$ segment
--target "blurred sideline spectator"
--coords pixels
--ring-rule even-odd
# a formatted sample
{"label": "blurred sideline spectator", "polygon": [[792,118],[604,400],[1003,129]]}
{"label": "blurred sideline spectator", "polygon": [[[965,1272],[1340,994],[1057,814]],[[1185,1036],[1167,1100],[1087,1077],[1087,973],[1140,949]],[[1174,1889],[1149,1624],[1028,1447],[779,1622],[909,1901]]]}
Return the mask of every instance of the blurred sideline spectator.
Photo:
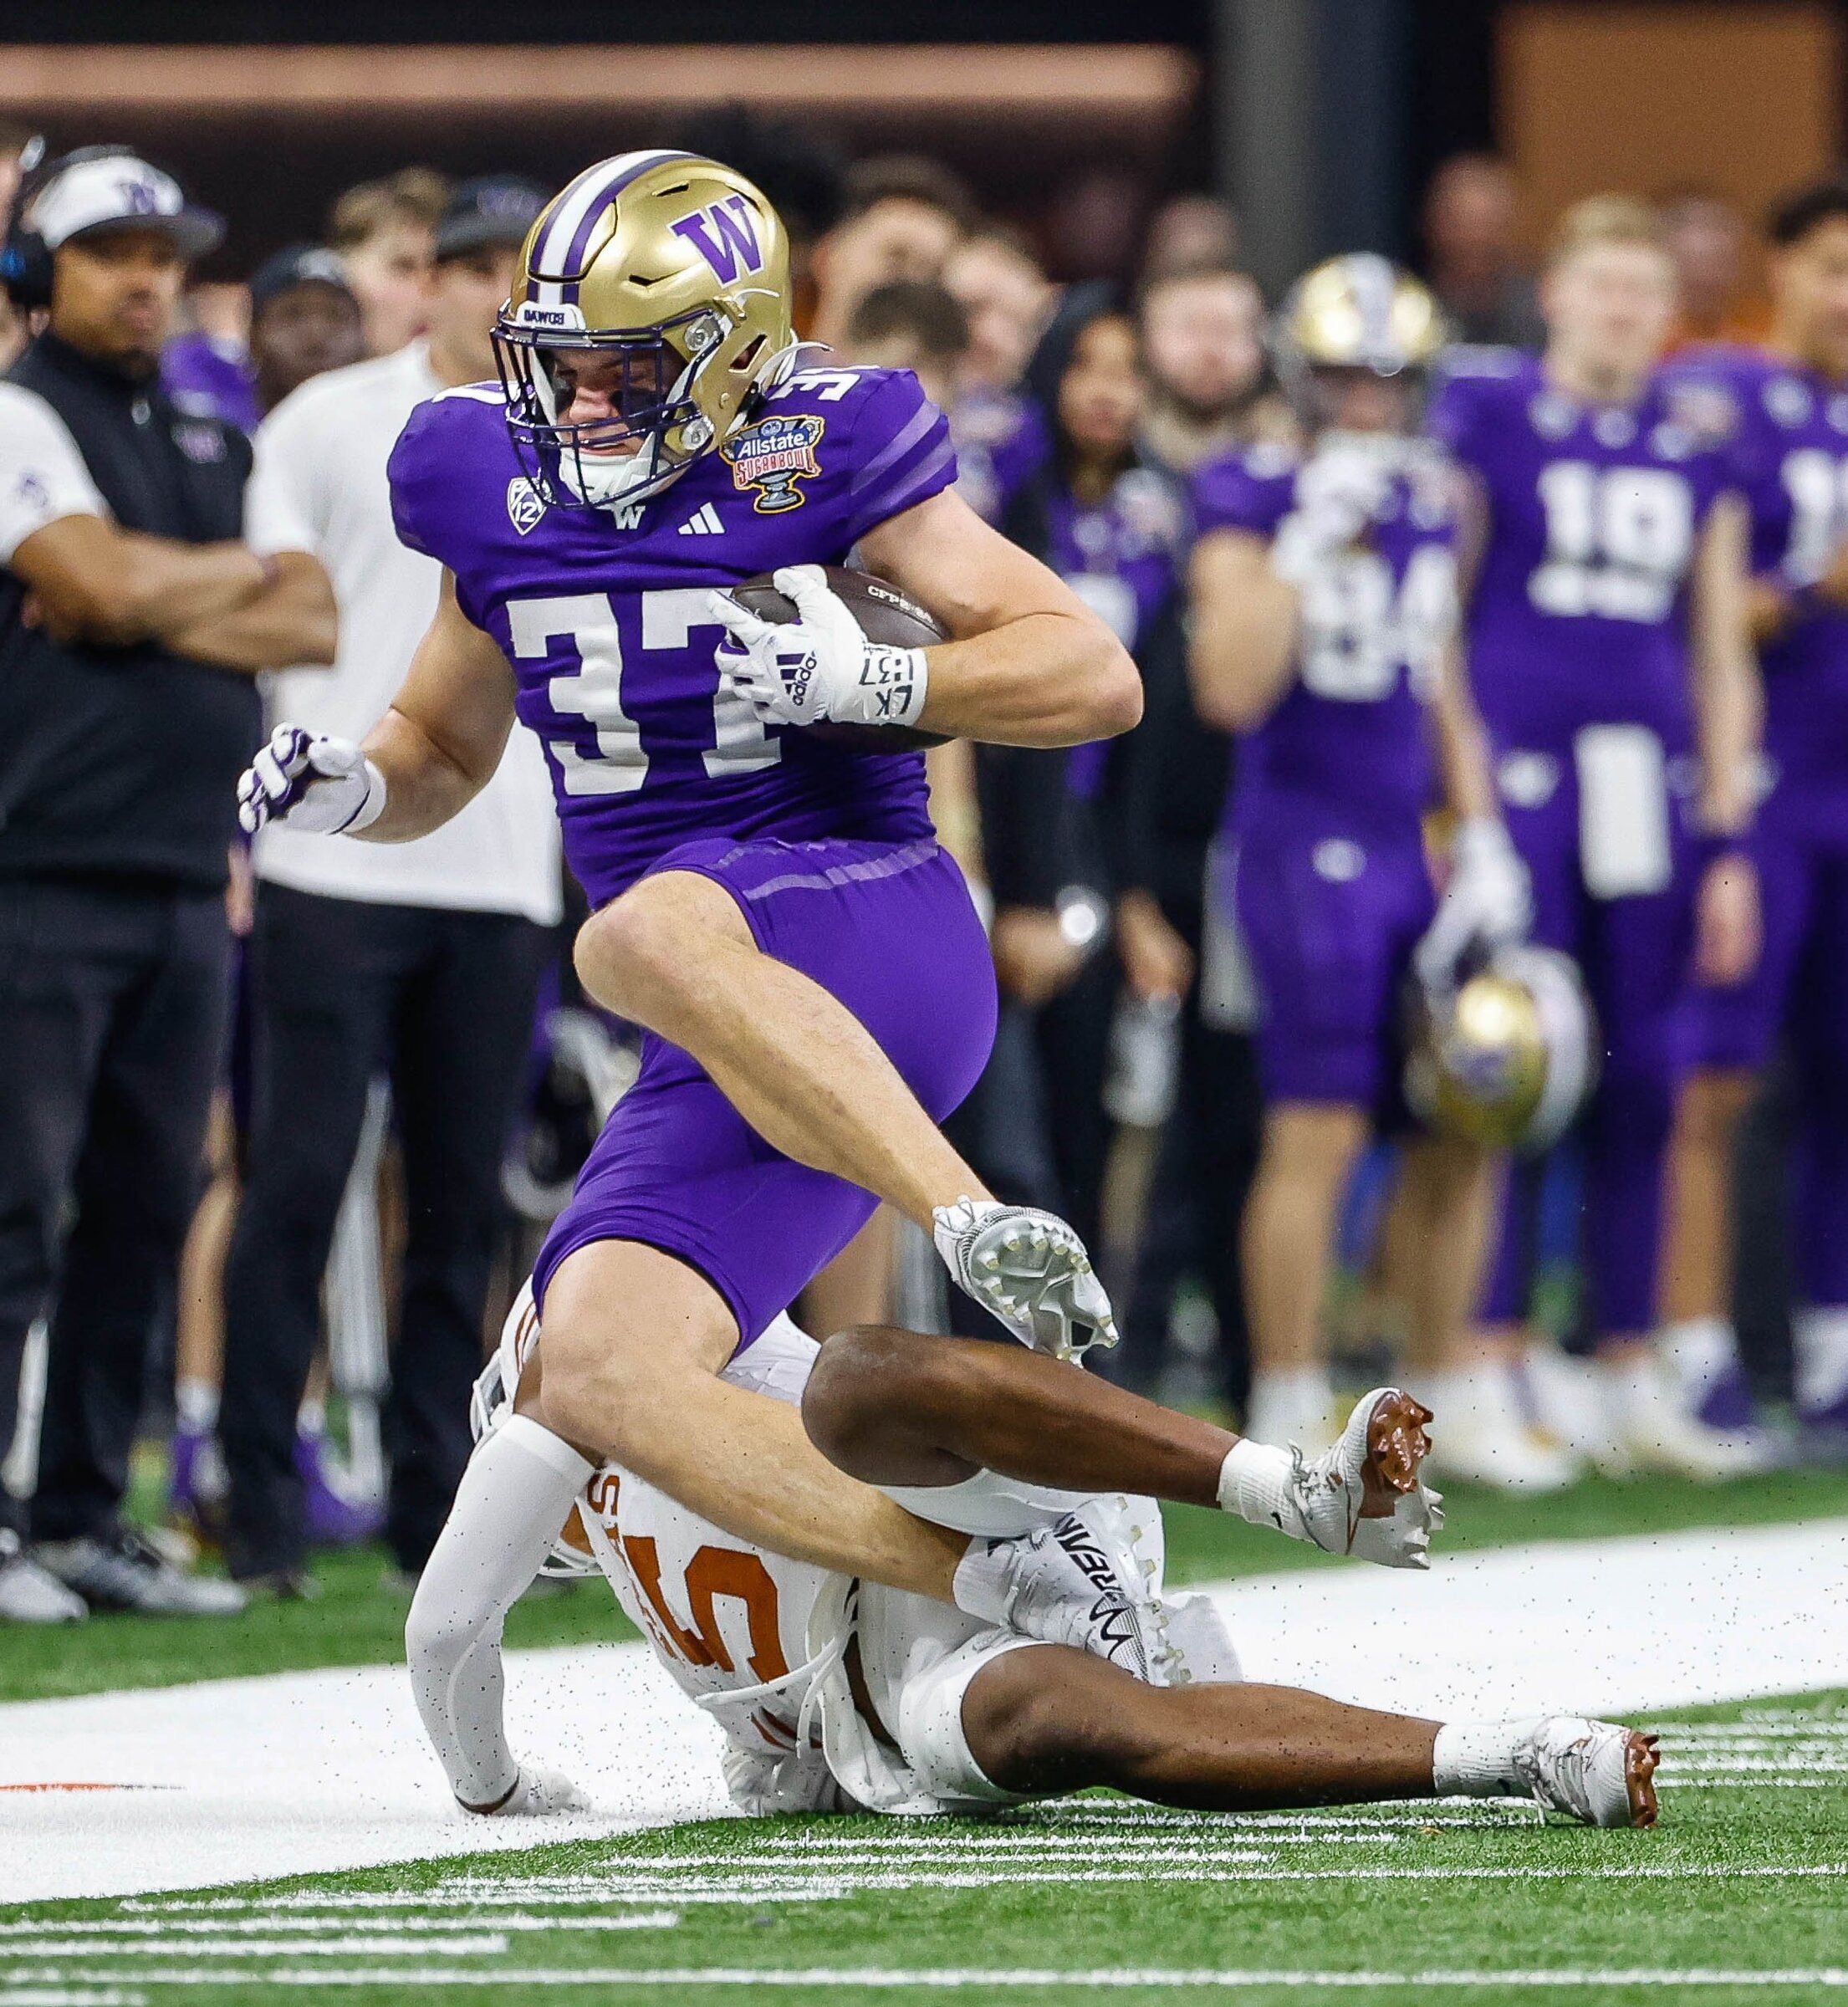
{"label": "blurred sideline spectator", "polygon": [[[23,172],[43,146],[43,141],[28,126],[10,119],[0,116],[0,224],[11,217]],[[0,294],[0,370],[8,367],[23,345],[28,332],[25,315],[5,294]]]}
{"label": "blurred sideline spectator", "polygon": [[812,262],[818,289],[811,333],[814,340],[842,350],[855,307],[875,287],[897,280],[937,281],[952,250],[967,233],[976,216],[972,198],[959,176],[935,161],[923,156],[888,156],[857,162],[846,176],[842,217],[814,246]]}
{"label": "blurred sideline spectator", "polygon": [[1660,210],[1664,240],[1677,273],[1678,318],[1669,342],[1669,352],[1702,343],[1755,345],[1766,340],[1770,330],[1769,302],[1749,291],[1747,285],[1748,224],[1736,207],[1714,191],[1685,187],[1662,198]]}
{"label": "blurred sideline spectator", "polygon": [[427,167],[409,166],[382,179],[357,185],[337,198],[329,212],[327,232],[329,245],[341,258],[350,287],[360,304],[368,353],[376,356],[395,353],[427,327],[428,292],[434,232],[449,199],[447,178]]}
{"label": "blurred sideline spectator", "polygon": [[[318,247],[295,245],[264,261],[245,288],[196,289],[188,300],[200,326],[168,344],[162,358],[162,382],[176,403],[187,411],[217,416],[247,432],[294,389],[314,375],[357,360],[365,351],[360,310],[338,257]],[[241,333],[207,333],[200,309],[202,294],[231,294],[242,306]]]}
{"label": "blurred sideline spectator", "polygon": [[161,376],[164,387],[181,409],[195,415],[217,416],[249,433],[261,416],[255,402],[248,366],[251,305],[248,289],[241,284],[212,283],[192,287],[186,296],[183,308],[191,325],[168,342],[162,355]]}
{"label": "blurred sideline spectator", "polygon": [[950,292],[935,282],[899,280],[876,287],[857,303],[846,327],[844,353],[852,362],[874,367],[912,370],[931,401],[949,412],[956,403],[961,365],[968,346],[971,326],[962,306]]}
{"label": "blurred sideline spectator", "polygon": [[960,304],[967,320],[967,340],[960,372],[963,391],[1005,393],[1014,389],[1052,309],[1055,294],[1027,239],[1017,232],[989,225],[972,233],[952,252],[942,270],[942,283]]}
{"label": "blurred sideline spectator", "polygon": [[1533,275],[1521,259],[1517,232],[1517,188],[1512,169],[1498,155],[1466,152],[1441,163],[1427,189],[1423,207],[1424,275],[1448,318],[1456,338],[1463,343],[1538,349],[1544,339]]}
{"label": "blurred sideline spectator", "polygon": [[1156,283],[1173,273],[1206,267],[1231,268],[1238,263],[1240,238],[1236,217],[1229,205],[1218,197],[1200,192],[1173,196],[1157,208],[1145,232],[1139,283],[1145,295]]}
{"label": "blurred sideline spectator", "polygon": [[[1121,807],[1128,742],[1050,751],[981,747],[977,753],[984,838],[995,909],[993,942],[1008,1027],[962,1126],[977,1165],[1024,1197],[1039,1184],[1093,1246],[1100,1245],[1103,1189],[1111,1130],[1103,1095],[1124,977],[1136,997],[1172,1003],[1189,980],[1188,953],[1151,902],[1132,894],[1124,901]],[[1069,296],[1029,365],[1029,383],[1054,444],[1050,459],[1008,504],[1003,529],[1061,575],[1143,660],[1159,629],[1172,621],[1181,508],[1168,483],[1137,463],[1135,441],[1143,395],[1135,325],[1101,288]],[[1038,1136],[1029,1139],[1033,1106],[1042,1112]]]}
{"label": "blurred sideline spectator", "polygon": [[1209,458],[1258,436],[1285,437],[1292,423],[1282,400],[1272,394],[1264,411],[1257,407],[1273,389],[1264,350],[1264,303],[1254,280],[1228,264],[1176,264],[1147,279],[1141,292],[1140,314],[1150,391],[1141,429],[1144,454],[1180,478],[1187,478]]}
{"label": "blurred sideline spectator", "polygon": [[193,1209],[208,1107],[222,1061],[229,952],[224,896],[237,775],[261,727],[253,672],[332,656],[335,609],[316,566],[258,555],[239,539],[249,447],[235,428],[181,413],[158,386],[158,359],[176,315],[187,263],[222,237],[221,219],[188,203],[175,181],[122,148],[67,155],[28,181],[10,290],[47,319],[0,388],[0,687],[8,707],[0,758],[0,1442],[14,1436],[20,1361],[28,1327],[48,1310],[48,1371],[31,1524],[41,1575],[27,1572],[12,1523],[0,1563],[0,1607],[40,1621],[99,1607],[194,1615],[236,1611],[240,1591],[178,1573],[120,1517],[156,1311],[172,1290],[180,1244]]}
{"label": "blurred sideline spectator", "polygon": [[[391,1468],[385,1535],[401,1569],[418,1571],[447,1514],[469,1449],[468,1393],[481,1361],[483,1306],[500,1208],[500,1163],[529,1051],[538,977],[559,910],[559,838],[549,784],[536,742],[519,733],[492,784],[445,828],[408,844],[337,843],[272,826],[257,844],[258,907],[251,952],[256,1070],[245,1194],[228,1260],[222,1438],[229,1485],[227,1555],[233,1573],[288,1595],[300,1591],[306,1545],[306,1489],[297,1453],[297,1419],[319,1332],[321,1281],[375,1072],[390,1075],[408,1200],[400,1334],[385,1422]],[[429,340],[316,380],[278,408],[258,436],[251,534],[262,549],[305,554],[330,573],[342,611],[342,644],[332,677],[278,678],[275,715],[306,728],[359,739],[387,708],[436,607],[440,568],[396,539],[385,470],[390,450],[416,404],[494,373],[490,333],[515,273],[518,248],[547,198],[533,185],[508,176],[462,185],[434,232]]]}

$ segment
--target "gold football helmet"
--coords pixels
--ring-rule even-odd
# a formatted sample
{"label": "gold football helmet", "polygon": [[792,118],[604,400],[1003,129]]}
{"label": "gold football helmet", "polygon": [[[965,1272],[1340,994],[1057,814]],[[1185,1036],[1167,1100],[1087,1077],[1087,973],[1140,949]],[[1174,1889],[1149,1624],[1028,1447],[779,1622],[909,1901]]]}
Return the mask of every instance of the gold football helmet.
{"label": "gold football helmet", "polygon": [[1555,1141],[1582,1106],[1595,1081],[1594,1019],[1576,968],[1568,957],[1543,948],[1518,947],[1502,949],[1478,972],[1455,988],[1422,993],[1415,1005],[1412,1042],[1405,1072],[1406,1097],[1416,1113],[1438,1131],[1489,1146],[1539,1152]]}
{"label": "gold football helmet", "polygon": [[1363,371],[1386,379],[1418,375],[1429,367],[1451,337],[1434,295],[1418,280],[1381,255],[1355,253],[1330,259],[1302,276],[1292,288],[1273,320],[1270,343],[1279,379],[1299,406],[1310,406],[1315,370]]}
{"label": "gold football helmet", "polygon": [[[496,324],[495,345],[513,442],[528,475],[554,503],[600,508],[656,493],[735,429],[760,389],[788,367],[794,355],[787,235],[774,210],[752,182],[718,162],[686,152],[656,151],[611,156],[582,172],[545,207],[525,242],[519,276]],[[620,368],[599,382],[608,391],[608,415],[586,422],[568,422],[571,352],[615,355]]]}

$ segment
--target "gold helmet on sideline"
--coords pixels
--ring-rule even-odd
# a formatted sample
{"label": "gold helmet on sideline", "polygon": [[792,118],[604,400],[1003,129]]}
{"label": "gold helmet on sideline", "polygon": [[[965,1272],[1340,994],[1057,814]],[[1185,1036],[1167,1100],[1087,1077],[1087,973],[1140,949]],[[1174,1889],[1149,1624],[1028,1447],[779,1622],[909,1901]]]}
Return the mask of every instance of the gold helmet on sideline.
{"label": "gold helmet on sideline", "polygon": [[1335,257],[1310,269],[1293,285],[1273,320],[1269,343],[1280,380],[1300,406],[1309,403],[1312,372],[1318,370],[1360,370],[1384,379],[1418,373],[1431,366],[1451,335],[1434,296],[1422,283],[1382,256],[1362,253]]}
{"label": "gold helmet on sideline", "polygon": [[1421,993],[1415,1005],[1413,1034],[1405,1071],[1406,1098],[1416,1114],[1437,1131],[1489,1146],[1538,1152],[1555,1142],[1583,1105],[1595,1077],[1594,1018],[1577,969],[1570,958],[1550,950],[1524,946],[1500,949],[1483,968],[1454,989]]}
{"label": "gold helmet on sideline", "polygon": [[[788,366],[794,354],[787,234],[774,210],[751,181],[717,161],[682,151],[649,151],[611,156],[580,173],[544,207],[524,243],[519,276],[498,321],[494,338],[511,433],[523,467],[550,500],[562,506],[602,507],[656,494],[735,429],[759,389]],[[553,359],[570,350],[615,353],[623,365],[610,393],[612,416],[584,425],[562,422]]]}

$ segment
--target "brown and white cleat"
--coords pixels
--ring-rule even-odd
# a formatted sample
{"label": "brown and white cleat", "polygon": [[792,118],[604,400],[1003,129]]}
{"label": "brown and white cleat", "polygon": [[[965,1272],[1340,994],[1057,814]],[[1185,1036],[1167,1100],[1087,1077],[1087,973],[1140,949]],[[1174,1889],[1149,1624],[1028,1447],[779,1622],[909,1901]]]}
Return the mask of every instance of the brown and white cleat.
{"label": "brown and white cleat", "polygon": [[963,1198],[933,1213],[933,1240],[954,1281],[1030,1350],[1076,1361],[1094,1345],[1113,1347],[1119,1338],[1111,1307],[1082,1241],[1067,1223],[1042,1209]]}
{"label": "brown and white cleat", "polygon": [[1564,1812],[1582,1822],[1603,1828],[1653,1826],[1657,1818],[1657,1804],[1654,1778],[1659,1760],[1657,1737],[1617,1724],[1567,1715],[1543,1718],[1529,1733],[1514,1754],[1516,1770],[1542,1808]]}

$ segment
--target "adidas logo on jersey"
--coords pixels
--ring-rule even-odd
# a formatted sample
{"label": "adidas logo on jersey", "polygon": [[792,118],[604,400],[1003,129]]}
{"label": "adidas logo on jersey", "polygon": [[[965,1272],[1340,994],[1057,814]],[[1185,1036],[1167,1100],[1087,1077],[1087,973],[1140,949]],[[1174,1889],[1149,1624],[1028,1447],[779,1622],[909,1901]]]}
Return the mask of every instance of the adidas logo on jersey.
{"label": "adidas logo on jersey", "polygon": [[724,526],[714,507],[709,503],[702,505],[694,515],[679,527],[678,534],[684,535],[705,535],[723,534]]}

